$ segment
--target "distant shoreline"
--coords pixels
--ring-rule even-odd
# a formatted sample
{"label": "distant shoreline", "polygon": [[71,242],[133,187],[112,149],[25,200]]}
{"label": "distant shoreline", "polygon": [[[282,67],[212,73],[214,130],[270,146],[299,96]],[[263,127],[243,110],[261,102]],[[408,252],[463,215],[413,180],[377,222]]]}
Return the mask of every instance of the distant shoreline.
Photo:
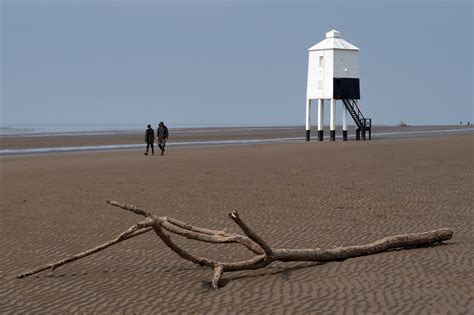
{"label": "distant shoreline", "polygon": [[[31,130],[27,130],[23,128],[3,128],[3,133],[0,132],[0,137],[36,137],[59,136],[78,136],[101,135],[132,134],[142,134],[146,128],[123,129],[85,130],[54,131],[44,131],[40,129],[36,131]],[[302,126],[231,126],[233,127],[225,126],[219,126],[217,127],[169,127],[169,129],[175,133],[200,133],[238,131],[247,130],[264,130],[268,129],[272,130],[277,129],[290,129],[305,128]],[[0,130],[2,130],[1,126]]]}
{"label": "distant shoreline", "polygon": [[[120,133],[140,133],[146,129],[146,124],[17,124],[0,124],[0,137],[5,136],[21,136],[40,135],[44,136],[49,135],[74,135],[87,134],[85,135]],[[168,125],[169,128],[176,131],[196,131],[201,130],[224,129],[267,128],[290,128],[301,127],[297,125]],[[156,126],[152,122],[152,127],[157,128],[157,123]]]}

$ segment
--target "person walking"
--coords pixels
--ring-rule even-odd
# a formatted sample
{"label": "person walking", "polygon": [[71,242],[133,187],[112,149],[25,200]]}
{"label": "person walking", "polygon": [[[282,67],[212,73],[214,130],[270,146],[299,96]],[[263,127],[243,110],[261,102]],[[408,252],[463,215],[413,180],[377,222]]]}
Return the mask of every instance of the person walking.
{"label": "person walking", "polygon": [[159,147],[161,151],[161,155],[163,155],[165,150],[166,140],[167,142],[168,138],[169,135],[167,125],[166,127],[162,120],[158,125],[157,131],[158,147]]}
{"label": "person walking", "polygon": [[144,155],[148,155],[148,152],[151,145],[152,156],[153,154],[154,156],[154,137],[155,139],[154,131],[150,124],[148,124],[145,134],[145,140],[144,140],[147,144],[146,151],[144,154]]}

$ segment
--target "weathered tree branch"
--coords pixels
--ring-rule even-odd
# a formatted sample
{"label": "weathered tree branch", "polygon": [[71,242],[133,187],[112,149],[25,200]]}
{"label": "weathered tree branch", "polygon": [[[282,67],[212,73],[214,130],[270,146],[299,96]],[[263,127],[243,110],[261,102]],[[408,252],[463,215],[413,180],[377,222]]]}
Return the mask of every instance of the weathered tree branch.
{"label": "weathered tree branch", "polygon": [[[445,228],[426,232],[401,235],[389,236],[368,244],[333,248],[324,250],[319,248],[309,249],[296,249],[272,248],[243,221],[236,210],[228,215],[242,230],[246,236],[228,232],[197,227],[169,217],[158,217],[143,209],[114,201],[106,201],[111,205],[130,211],[147,219],[134,225],[113,240],[102,244],[89,250],[59,261],[41,266],[29,271],[16,275],[19,279],[48,269],[52,271],[58,267],[93,254],[122,241],[147,232],[153,229],[158,237],[172,250],[182,258],[199,265],[208,267],[213,270],[213,276],[211,282],[213,288],[218,289],[224,272],[262,268],[276,261],[315,261],[320,262],[339,261],[360,256],[376,254],[393,249],[427,246],[442,242],[451,239],[453,235],[453,230]],[[165,231],[194,240],[211,243],[238,243],[256,254],[253,258],[236,262],[223,262],[192,254],[173,242]]]}
{"label": "weathered tree branch", "polygon": [[196,232],[209,235],[217,235],[225,237],[229,234],[223,231],[207,229],[194,226],[170,217],[164,217],[165,221],[166,221],[179,227],[187,230]]}
{"label": "weathered tree branch", "polygon": [[40,266],[36,268],[17,275],[17,278],[21,278],[29,276],[40,272],[49,268],[51,273],[58,267],[63,265],[77,260],[88,256],[103,250],[113,245],[123,241],[145,233],[152,230],[151,221],[147,220],[136,224],[131,227],[122,233],[115,239],[104,243],[86,251],[80,253],[56,262]]}
{"label": "weathered tree branch", "polygon": [[451,239],[453,235],[453,230],[445,228],[426,232],[392,236],[386,237],[368,244],[334,248],[325,250],[319,249],[274,249],[274,259],[280,261],[315,261],[320,262],[339,261],[351,258],[375,254],[387,251],[394,249],[427,246]]}
{"label": "weathered tree branch", "polygon": [[241,219],[237,211],[236,210],[229,214],[229,216],[242,230],[248,237],[259,245],[267,256],[272,256],[272,250],[269,245],[247,226]]}
{"label": "weathered tree branch", "polygon": [[216,264],[216,262],[203,257],[197,256],[192,254],[181,248],[175,243],[171,239],[163,230],[159,221],[156,222],[153,227],[155,232],[162,240],[167,246],[175,252],[182,258],[188,260],[201,266],[207,266],[213,268]]}
{"label": "weathered tree branch", "polygon": [[212,281],[212,284],[213,288],[217,290],[219,287],[220,280],[223,274],[224,269],[222,265],[219,265],[214,268],[214,273]]}
{"label": "weathered tree branch", "polygon": [[110,200],[108,200],[107,203],[113,206],[121,208],[132,212],[138,215],[141,215],[147,217],[151,217],[152,215],[151,213],[147,211],[132,205],[123,204],[116,201]]}
{"label": "weathered tree branch", "polygon": [[116,207],[131,211],[137,214],[148,217],[152,217],[159,221],[161,226],[165,229],[173,233],[187,238],[210,243],[237,243],[245,247],[256,254],[261,254],[264,252],[259,245],[246,237],[238,234],[225,232],[226,231],[213,230],[194,226],[169,217],[156,217],[149,212],[132,205],[123,204],[113,200],[109,200],[107,203]]}

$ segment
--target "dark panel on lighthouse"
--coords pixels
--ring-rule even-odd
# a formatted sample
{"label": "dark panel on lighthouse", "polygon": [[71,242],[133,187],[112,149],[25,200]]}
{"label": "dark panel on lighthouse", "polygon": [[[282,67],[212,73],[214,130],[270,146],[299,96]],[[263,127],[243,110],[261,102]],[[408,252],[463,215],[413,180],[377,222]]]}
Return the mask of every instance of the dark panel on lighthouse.
{"label": "dark panel on lighthouse", "polygon": [[333,93],[334,99],[360,99],[360,95],[359,78],[333,78]]}

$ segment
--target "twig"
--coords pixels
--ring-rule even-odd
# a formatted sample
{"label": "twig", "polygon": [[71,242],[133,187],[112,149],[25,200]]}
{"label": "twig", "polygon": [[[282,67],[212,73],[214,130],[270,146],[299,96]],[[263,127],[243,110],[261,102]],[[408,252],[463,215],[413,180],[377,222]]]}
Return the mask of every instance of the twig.
{"label": "twig", "polygon": [[145,221],[140,223],[136,224],[121,234],[113,240],[104,243],[86,251],[77,254],[59,261],[47,264],[25,272],[17,275],[17,278],[23,278],[40,272],[49,268],[51,272],[58,267],[71,262],[75,261],[93,254],[103,250],[113,245],[123,241],[148,232],[153,229],[150,226],[151,221]]}
{"label": "twig", "polygon": [[260,237],[243,222],[240,217],[237,211],[238,210],[236,210],[229,214],[229,216],[242,230],[248,237],[259,245],[267,256],[272,256],[273,252],[270,246]]}

